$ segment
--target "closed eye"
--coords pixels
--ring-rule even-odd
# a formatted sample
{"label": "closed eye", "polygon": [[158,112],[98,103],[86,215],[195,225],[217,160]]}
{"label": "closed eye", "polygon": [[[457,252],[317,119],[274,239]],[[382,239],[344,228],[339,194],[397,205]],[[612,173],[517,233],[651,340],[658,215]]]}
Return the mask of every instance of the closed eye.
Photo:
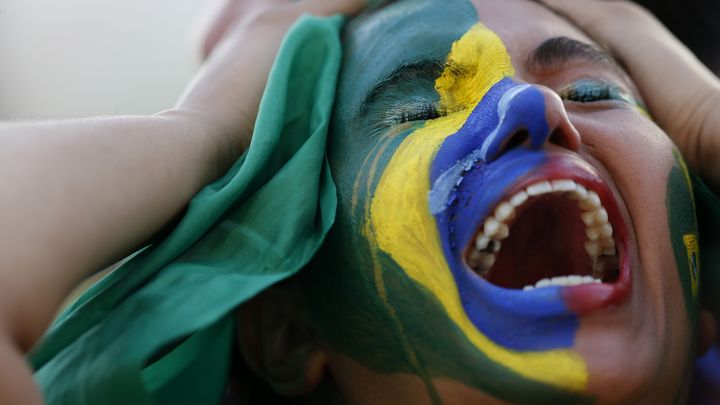
{"label": "closed eye", "polygon": [[564,100],[582,103],[590,103],[599,101],[614,100],[622,101],[631,104],[635,104],[633,98],[616,85],[608,82],[596,79],[580,79],[564,87],[557,92],[560,98]]}
{"label": "closed eye", "polygon": [[437,107],[437,103],[427,99],[419,97],[411,99],[409,102],[404,102],[388,110],[385,119],[386,123],[390,125],[395,125],[409,122],[431,120],[445,115],[443,111]]}

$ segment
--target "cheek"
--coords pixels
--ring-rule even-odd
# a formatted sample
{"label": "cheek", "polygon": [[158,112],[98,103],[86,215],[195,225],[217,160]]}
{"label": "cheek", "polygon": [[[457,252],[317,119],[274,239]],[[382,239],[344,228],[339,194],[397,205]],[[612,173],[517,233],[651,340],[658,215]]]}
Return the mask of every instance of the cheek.
{"label": "cheek", "polygon": [[622,198],[630,211],[632,225],[642,251],[654,253],[642,258],[644,263],[652,262],[663,267],[668,263],[660,260],[668,259],[674,264],[668,238],[668,175],[676,164],[673,155],[674,145],[663,131],[646,118],[629,109],[627,110],[608,110],[571,115],[571,120],[581,134],[585,151],[602,164],[612,177]]}
{"label": "cheek", "polygon": [[414,132],[403,140],[383,169],[371,198],[368,195],[367,208],[363,233],[371,246],[371,250],[378,250],[387,253],[411,279],[427,287],[445,303],[454,292],[454,286],[441,247],[434,219],[431,215],[427,198],[430,182],[430,167],[435,152],[444,139],[461,125],[464,117],[453,120],[446,118],[433,122]]}
{"label": "cheek", "polygon": [[[664,284],[658,289],[665,292],[665,302],[673,300],[676,304],[682,295],[688,319],[694,325],[696,314],[699,272],[697,230],[695,208],[692,192],[692,187],[686,165],[669,138],[656,126],[637,114],[632,114],[621,127],[625,131],[606,137],[610,148],[602,148],[615,152],[605,154],[606,165],[614,169],[612,174],[633,215],[633,222],[640,246],[642,264],[651,269],[662,270]],[[677,309],[683,306],[673,305]]]}
{"label": "cheek", "polygon": [[[610,110],[596,113],[576,114],[573,118],[573,123],[582,135],[586,150],[605,167],[612,176],[628,209],[639,253],[633,273],[633,305],[628,309],[635,327],[613,331],[604,340],[619,343],[607,348],[607,352],[618,349],[625,356],[632,352],[633,362],[614,378],[619,392],[626,387],[641,386],[670,380],[681,381],[684,366],[688,363],[691,344],[691,331],[696,311],[693,283],[693,264],[696,260],[695,227],[693,203],[686,173],[675,156],[673,143],[659,128],[645,118],[631,111]],[[605,352],[600,356],[592,357],[590,361],[592,371],[604,378],[612,364],[605,359],[614,358]],[[592,342],[594,329],[584,329],[583,341]],[[676,388],[673,382],[662,389],[672,390]],[[581,328],[596,327],[588,324]],[[599,377],[595,381],[607,381]]]}
{"label": "cheek", "polygon": [[[364,218],[365,207],[377,177],[375,173],[383,166],[388,158],[388,152],[392,150],[397,138],[402,138],[402,134],[378,134],[369,136],[361,131],[353,131],[343,127],[341,131],[336,128],[331,137],[331,141],[328,153],[332,177],[337,189],[338,203],[336,222],[334,229],[336,233],[341,234],[345,242],[358,243]],[[350,246],[351,252],[354,247]]]}
{"label": "cheek", "polygon": [[611,173],[631,213],[633,226],[638,242],[643,266],[664,277],[650,278],[647,283],[658,284],[657,289],[678,298],[677,291],[678,285],[682,287],[688,309],[694,308],[694,296],[697,291],[697,272],[690,267],[697,267],[693,252],[697,249],[694,205],[687,171],[672,142],[662,130],[645,118],[630,111],[609,111],[597,114],[592,121],[578,119],[580,132],[587,135],[588,149]]}

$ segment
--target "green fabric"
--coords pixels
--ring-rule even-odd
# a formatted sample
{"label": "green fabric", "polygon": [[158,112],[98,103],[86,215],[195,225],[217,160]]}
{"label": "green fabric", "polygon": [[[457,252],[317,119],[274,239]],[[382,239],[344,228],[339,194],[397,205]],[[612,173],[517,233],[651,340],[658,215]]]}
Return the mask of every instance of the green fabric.
{"label": "green fabric", "polygon": [[186,213],[175,229],[92,287],[58,318],[31,357],[37,380],[49,404],[87,404],[218,403],[227,377],[233,341],[233,309],[269,286],[293,275],[313,257],[335,219],[336,193],[325,154],[327,132],[341,59],[339,32],[343,19],[338,16],[324,19],[304,17],[288,32],[274,65],[260,107],[252,142],[247,152],[224,177],[203,189],[190,203]]}

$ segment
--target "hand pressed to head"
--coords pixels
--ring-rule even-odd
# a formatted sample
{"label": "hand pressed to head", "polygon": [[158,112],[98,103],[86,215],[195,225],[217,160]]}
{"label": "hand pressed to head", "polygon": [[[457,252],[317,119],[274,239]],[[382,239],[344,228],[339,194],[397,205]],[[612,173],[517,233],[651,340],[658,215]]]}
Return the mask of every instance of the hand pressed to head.
{"label": "hand pressed to head", "polygon": [[[316,336],[314,345],[302,344],[295,356],[294,384],[285,394],[309,392],[328,372],[345,399],[355,402],[408,403],[495,401],[546,403],[578,403],[655,402],[684,397],[695,348],[698,278],[695,214],[687,171],[668,137],[647,117],[634,84],[616,63],[580,30],[539,4],[525,0],[427,1],[400,1],[354,20],[346,27],[344,68],[338,90],[329,155],[339,194],[338,222],[303,280],[309,316],[293,316]],[[252,366],[272,381],[260,359]]]}

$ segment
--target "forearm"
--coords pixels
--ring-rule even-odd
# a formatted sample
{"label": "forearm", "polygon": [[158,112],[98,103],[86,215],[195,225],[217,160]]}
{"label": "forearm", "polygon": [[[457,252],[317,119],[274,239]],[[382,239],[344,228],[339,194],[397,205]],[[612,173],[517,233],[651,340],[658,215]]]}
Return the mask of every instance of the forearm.
{"label": "forearm", "polygon": [[6,323],[14,340],[27,349],[41,334],[62,301],[75,284],[92,272],[129,253],[156,232],[184,207],[193,195],[227,169],[239,152],[208,124],[185,113],[167,112],[155,116],[99,118],[56,122],[0,124],[0,183],[5,191],[0,199],[0,228],[3,232],[0,256],[0,319]]}

